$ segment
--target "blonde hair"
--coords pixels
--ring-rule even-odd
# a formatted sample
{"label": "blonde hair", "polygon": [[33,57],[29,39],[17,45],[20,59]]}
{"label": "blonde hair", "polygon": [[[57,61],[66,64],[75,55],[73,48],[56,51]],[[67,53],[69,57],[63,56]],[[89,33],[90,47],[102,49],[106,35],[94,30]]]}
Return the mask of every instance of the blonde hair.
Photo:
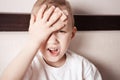
{"label": "blonde hair", "polygon": [[46,4],[47,4],[48,8],[53,5],[56,7],[63,8],[61,7],[65,7],[65,8],[68,12],[69,16],[70,15],[72,23],[72,26],[74,26],[74,18],[71,7],[68,1],[64,0],[37,0],[32,9],[31,14],[36,15],[39,10],[41,6],[41,5]]}

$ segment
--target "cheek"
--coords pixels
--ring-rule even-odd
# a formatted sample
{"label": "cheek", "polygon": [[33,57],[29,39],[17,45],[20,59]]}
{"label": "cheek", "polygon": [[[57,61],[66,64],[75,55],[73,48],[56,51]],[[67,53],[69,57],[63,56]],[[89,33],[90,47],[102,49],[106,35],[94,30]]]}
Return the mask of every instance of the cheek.
{"label": "cheek", "polygon": [[59,35],[59,41],[62,47],[68,47],[71,41],[71,36],[69,35],[65,35],[60,37]]}
{"label": "cheek", "polygon": [[58,39],[61,41],[59,42],[64,41],[62,42],[66,41],[64,42],[71,40],[71,38],[70,34],[62,34],[58,36]]}

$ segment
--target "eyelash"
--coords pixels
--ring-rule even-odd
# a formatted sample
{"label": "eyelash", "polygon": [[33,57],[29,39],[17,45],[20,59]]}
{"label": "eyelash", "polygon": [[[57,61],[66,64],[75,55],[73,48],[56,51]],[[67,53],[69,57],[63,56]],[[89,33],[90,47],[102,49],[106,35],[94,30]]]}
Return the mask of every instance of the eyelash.
{"label": "eyelash", "polygon": [[66,31],[61,30],[58,32],[62,33],[66,33]]}

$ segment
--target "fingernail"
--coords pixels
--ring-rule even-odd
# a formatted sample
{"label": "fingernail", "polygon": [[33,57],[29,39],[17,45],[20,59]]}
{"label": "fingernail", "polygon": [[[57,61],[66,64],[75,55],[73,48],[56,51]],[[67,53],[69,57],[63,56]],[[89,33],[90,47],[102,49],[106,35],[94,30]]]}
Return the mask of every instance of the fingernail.
{"label": "fingernail", "polygon": [[51,8],[55,9],[55,6],[51,6]]}
{"label": "fingernail", "polygon": [[58,12],[58,15],[62,15],[62,13],[60,12]]}
{"label": "fingernail", "polygon": [[64,21],[67,19],[67,16],[63,14],[61,17],[61,20]]}

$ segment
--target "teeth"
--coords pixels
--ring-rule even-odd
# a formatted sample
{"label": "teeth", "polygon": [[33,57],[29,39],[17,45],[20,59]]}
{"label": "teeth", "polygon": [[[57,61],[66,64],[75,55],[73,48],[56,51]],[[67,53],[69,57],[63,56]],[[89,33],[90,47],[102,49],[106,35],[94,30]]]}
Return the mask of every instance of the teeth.
{"label": "teeth", "polygon": [[52,48],[48,50],[52,50],[57,51],[59,49]]}
{"label": "teeth", "polygon": [[48,48],[48,50],[52,55],[57,56],[58,55],[60,51],[58,47],[52,47]]}

